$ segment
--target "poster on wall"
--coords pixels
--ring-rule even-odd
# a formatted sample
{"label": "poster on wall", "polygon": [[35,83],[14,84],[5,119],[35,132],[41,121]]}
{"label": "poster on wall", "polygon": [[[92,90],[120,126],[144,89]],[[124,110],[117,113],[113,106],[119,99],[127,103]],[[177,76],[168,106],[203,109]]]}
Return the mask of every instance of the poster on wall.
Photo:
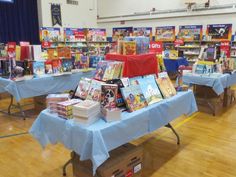
{"label": "poster on wall", "polygon": [[99,42],[106,41],[106,29],[96,28],[90,28],[89,30],[88,28],[87,35],[87,41]]}
{"label": "poster on wall", "polygon": [[201,25],[187,25],[183,26],[179,26],[179,32],[178,37],[179,39],[183,39],[185,41],[197,41],[202,40],[203,30],[203,26]]}
{"label": "poster on wall", "polygon": [[120,40],[124,39],[124,37],[132,36],[133,32],[133,27],[121,27],[117,28],[113,28],[112,39],[113,41],[117,41],[119,38]]}
{"label": "poster on wall", "polygon": [[161,27],[156,27],[156,41],[174,41],[175,39],[175,26],[165,26]]}
{"label": "poster on wall", "polygon": [[40,29],[40,41],[43,42],[55,42],[59,41],[60,35],[60,28],[47,27],[43,27],[41,28]]}
{"label": "poster on wall", "polygon": [[133,36],[142,36],[149,37],[151,41],[152,39],[152,27],[136,27],[134,28],[133,29]]}
{"label": "poster on wall", "polygon": [[70,42],[85,41],[86,41],[85,30],[86,29],[80,28],[64,28],[64,37],[65,41]]}
{"label": "poster on wall", "polygon": [[226,41],[224,40],[230,41],[232,36],[232,24],[214,24],[210,25],[207,25],[207,28],[206,35],[208,39],[206,40],[221,41]]}

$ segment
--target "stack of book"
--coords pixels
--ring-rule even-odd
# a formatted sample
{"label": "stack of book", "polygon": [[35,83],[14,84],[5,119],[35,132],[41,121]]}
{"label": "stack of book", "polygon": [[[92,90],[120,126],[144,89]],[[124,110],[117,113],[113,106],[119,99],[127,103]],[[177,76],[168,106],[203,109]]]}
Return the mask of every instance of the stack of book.
{"label": "stack of book", "polygon": [[72,109],[73,105],[77,104],[81,102],[81,100],[77,99],[73,99],[66,101],[57,103],[57,112],[59,116],[67,119],[71,119],[73,117],[72,114]]}
{"label": "stack of book", "polygon": [[58,113],[57,112],[57,103],[69,100],[69,94],[49,94],[46,99],[48,108],[49,108],[50,112]]}
{"label": "stack of book", "polygon": [[73,106],[72,110],[73,116],[73,117],[76,121],[77,122],[83,125],[87,125],[87,126],[92,124],[99,119],[100,115],[100,104],[97,102],[89,100],[85,100]]}

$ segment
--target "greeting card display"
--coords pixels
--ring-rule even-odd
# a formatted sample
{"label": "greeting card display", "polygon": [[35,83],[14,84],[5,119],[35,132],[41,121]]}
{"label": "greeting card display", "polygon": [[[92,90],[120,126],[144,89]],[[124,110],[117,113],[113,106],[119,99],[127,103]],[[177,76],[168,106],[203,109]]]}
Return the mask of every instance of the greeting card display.
{"label": "greeting card display", "polygon": [[165,26],[161,27],[156,27],[156,41],[174,41],[175,39],[175,26]]}

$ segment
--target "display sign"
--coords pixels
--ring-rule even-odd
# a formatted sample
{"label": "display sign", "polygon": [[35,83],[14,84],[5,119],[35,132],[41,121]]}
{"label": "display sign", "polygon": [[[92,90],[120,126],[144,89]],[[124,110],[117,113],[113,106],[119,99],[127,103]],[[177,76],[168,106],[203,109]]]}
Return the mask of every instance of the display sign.
{"label": "display sign", "polygon": [[133,27],[121,27],[117,28],[113,28],[112,40],[115,41],[124,39],[124,37],[131,36],[132,36],[133,32]]}
{"label": "display sign", "polygon": [[51,42],[43,41],[41,45],[42,45],[42,48],[47,48],[51,47],[52,43],[51,45]]}
{"label": "display sign", "polygon": [[65,41],[70,42],[85,41],[86,41],[85,30],[86,29],[80,28],[64,28],[64,37]]}
{"label": "display sign", "polygon": [[161,41],[157,42],[155,41],[151,41],[153,42],[150,42],[149,50],[151,53],[162,54],[163,50],[163,43]]}
{"label": "display sign", "polygon": [[60,28],[46,27],[42,27],[40,30],[40,41],[43,42],[43,41],[48,42],[58,42],[60,37]]}
{"label": "display sign", "polygon": [[221,56],[227,56],[225,57],[230,58],[230,42],[226,41],[227,42],[221,42],[220,48],[221,54]]}
{"label": "display sign", "polygon": [[161,27],[156,27],[156,41],[174,41],[175,39],[175,26],[165,26]]}
{"label": "display sign", "polygon": [[178,46],[184,45],[184,40],[182,39],[176,39],[174,43],[175,47],[180,47]]}
{"label": "display sign", "polygon": [[134,28],[133,29],[133,36],[142,36],[149,37],[151,41],[152,39],[152,27],[136,27]]}
{"label": "display sign", "polygon": [[215,24],[211,25],[207,25],[207,28],[206,35],[208,38],[208,40],[219,41],[223,41],[227,40],[230,41],[232,36],[232,24]]}
{"label": "display sign", "polygon": [[197,41],[202,40],[203,28],[203,26],[201,25],[187,25],[183,26],[179,26],[179,32],[178,37],[179,39],[183,39],[185,41]]}
{"label": "display sign", "polygon": [[95,42],[106,41],[106,29],[96,28],[90,28],[89,30],[88,28],[87,37],[87,41],[91,41]]}

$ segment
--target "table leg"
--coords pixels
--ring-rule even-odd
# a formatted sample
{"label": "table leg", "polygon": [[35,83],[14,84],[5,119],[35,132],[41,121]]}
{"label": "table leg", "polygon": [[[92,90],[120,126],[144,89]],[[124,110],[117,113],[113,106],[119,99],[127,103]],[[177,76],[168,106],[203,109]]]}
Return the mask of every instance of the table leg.
{"label": "table leg", "polygon": [[19,109],[24,120],[26,119],[25,113],[22,108],[20,103],[18,102],[17,101],[17,106]]}
{"label": "table leg", "polygon": [[72,164],[72,162],[75,156],[74,153],[76,152],[72,152],[71,155],[71,159],[66,162],[63,166],[63,176],[66,176],[66,169],[69,164]]}
{"label": "table leg", "polygon": [[11,112],[11,108],[13,105],[13,96],[11,94],[10,99],[10,103],[8,107],[8,113],[10,116]]}
{"label": "table leg", "polygon": [[179,146],[180,142],[180,138],[178,134],[174,128],[169,122],[165,127],[170,128],[175,135],[176,135],[177,139],[177,143]]}

